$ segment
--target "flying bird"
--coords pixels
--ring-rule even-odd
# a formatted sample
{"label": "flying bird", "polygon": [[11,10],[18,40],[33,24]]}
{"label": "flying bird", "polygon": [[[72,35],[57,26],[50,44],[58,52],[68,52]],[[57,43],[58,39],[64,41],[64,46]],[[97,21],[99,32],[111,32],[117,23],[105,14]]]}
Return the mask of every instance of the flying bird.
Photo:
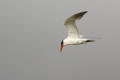
{"label": "flying bird", "polygon": [[83,11],[81,12],[80,12],[69,17],[65,20],[64,24],[68,32],[68,34],[67,38],[66,38],[63,40],[61,42],[60,52],[62,52],[63,47],[67,45],[78,45],[83,44],[89,42],[94,42],[94,40],[84,38],[83,36],[79,34],[79,31],[76,25],[76,20],[78,20],[82,18],[88,11]]}

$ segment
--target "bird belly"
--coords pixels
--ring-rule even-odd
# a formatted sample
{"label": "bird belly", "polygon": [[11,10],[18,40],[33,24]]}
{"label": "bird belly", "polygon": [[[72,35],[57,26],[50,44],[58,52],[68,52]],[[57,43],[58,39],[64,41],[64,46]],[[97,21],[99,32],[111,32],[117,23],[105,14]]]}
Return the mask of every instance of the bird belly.
{"label": "bird belly", "polygon": [[79,39],[70,39],[72,40],[67,40],[65,41],[65,45],[78,45],[83,44],[83,41]]}

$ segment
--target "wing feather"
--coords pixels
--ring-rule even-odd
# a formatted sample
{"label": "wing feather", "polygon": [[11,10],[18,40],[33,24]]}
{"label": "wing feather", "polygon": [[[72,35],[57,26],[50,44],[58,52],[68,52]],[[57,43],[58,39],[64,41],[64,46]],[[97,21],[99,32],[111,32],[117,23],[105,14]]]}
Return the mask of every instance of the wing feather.
{"label": "wing feather", "polygon": [[82,18],[85,13],[87,13],[87,11],[82,11],[84,12],[80,12],[71,16],[65,20],[64,24],[68,31],[68,37],[80,37],[78,28],[77,27],[75,21]]}

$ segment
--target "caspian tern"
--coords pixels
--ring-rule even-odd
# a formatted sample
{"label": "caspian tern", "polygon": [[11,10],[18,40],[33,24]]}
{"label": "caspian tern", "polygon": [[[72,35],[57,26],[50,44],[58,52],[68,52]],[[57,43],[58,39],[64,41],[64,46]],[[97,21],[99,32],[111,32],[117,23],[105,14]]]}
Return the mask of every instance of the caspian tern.
{"label": "caspian tern", "polygon": [[75,22],[77,21],[75,20],[78,20],[82,18],[84,14],[88,12],[89,11],[84,11],[80,12],[71,16],[65,20],[64,24],[67,29],[68,33],[67,39],[66,37],[63,41],[62,39],[61,43],[60,52],[62,52],[63,47],[67,45],[78,45],[83,44],[89,42],[94,42],[94,40],[90,40],[90,39],[83,38],[83,36],[79,34],[79,31],[77,27]]}

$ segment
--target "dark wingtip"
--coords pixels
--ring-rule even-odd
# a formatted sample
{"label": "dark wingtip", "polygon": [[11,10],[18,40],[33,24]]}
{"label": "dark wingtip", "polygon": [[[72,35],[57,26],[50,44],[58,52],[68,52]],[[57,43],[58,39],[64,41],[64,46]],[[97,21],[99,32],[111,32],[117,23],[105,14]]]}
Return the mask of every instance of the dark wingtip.
{"label": "dark wingtip", "polygon": [[89,11],[83,11],[82,13],[84,14],[88,12]]}
{"label": "dark wingtip", "polygon": [[89,11],[82,11],[86,13]]}
{"label": "dark wingtip", "polygon": [[95,42],[95,40],[88,40],[85,42]]}

